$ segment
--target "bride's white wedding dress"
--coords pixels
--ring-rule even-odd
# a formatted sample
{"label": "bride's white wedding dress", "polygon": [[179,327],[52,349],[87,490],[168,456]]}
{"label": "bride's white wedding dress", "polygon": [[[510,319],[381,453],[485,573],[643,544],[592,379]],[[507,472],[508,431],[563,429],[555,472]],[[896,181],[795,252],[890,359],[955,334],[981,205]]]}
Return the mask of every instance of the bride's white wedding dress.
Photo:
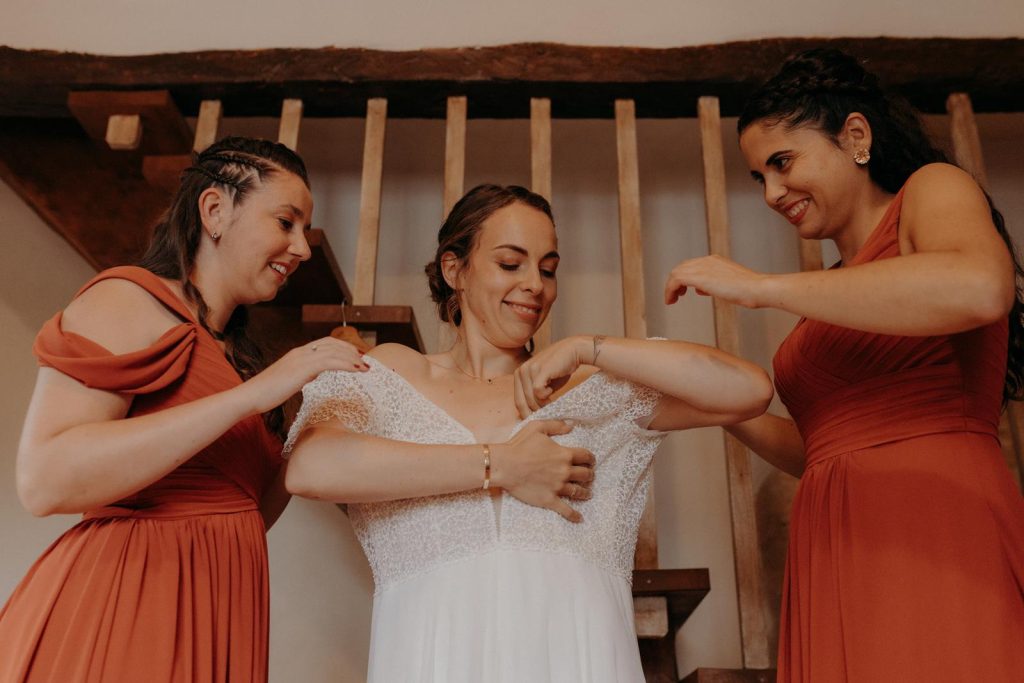
{"label": "bride's white wedding dress", "polygon": [[[573,503],[585,520],[574,525],[550,510],[529,506],[504,493],[496,506],[488,492],[480,491],[348,506],[351,521],[372,568],[375,584],[368,679],[375,683],[575,683],[639,683],[644,681],[635,633],[631,580],[638,523],[644,507],[652,457],[664,433],[643,429],[660,395],[653,390],[599,372],[514,427],[513,434],[529,420],[572,419],[576,426],[570,434],[554,437],[560,444],[588,448],[597,459],[591,500]],[[336,416],[348,429],[395,440],[429,444],[475,444],[473,433],[386,366],[367,356],[368,373],[326,372],[303,389],[303,405],[289,435],[286,452],[304,427]]]}

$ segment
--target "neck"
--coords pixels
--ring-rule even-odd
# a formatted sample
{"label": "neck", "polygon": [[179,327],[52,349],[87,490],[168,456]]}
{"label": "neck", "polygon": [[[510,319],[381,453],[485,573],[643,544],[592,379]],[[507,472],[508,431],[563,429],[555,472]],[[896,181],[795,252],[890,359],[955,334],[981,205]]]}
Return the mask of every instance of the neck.
{"label": "neck", "polygon": [[850,263],[863,246],[883,217],[895,195],[885,191],[872,182],[868,182],[864,190],[859,194],[854,203],[855,209],[847,223],[834,240],[844,265]]}
{"label": "neck", "polygon": [[238,303],[229,296],[227,289],[215,269],[202,262],[202,255],[199,253],[190,279],[192,283],[201,294],[208,309],[206,323],[209,328],[216,332],[222,332]]}
{"label": "neck", "polygon": [[530,356],[525,348],[499,348],[480,338],[467,338],[461,334],[449,352],[457,368],[464,373],[476,379],[491,380],[497,377],[511,374]]}

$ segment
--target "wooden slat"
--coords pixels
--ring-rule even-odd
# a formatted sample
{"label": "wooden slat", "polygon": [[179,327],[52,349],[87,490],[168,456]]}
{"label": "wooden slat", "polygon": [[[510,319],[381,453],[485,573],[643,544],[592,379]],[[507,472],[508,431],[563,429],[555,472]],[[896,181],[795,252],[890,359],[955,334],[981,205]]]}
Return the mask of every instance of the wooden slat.
{"label": "wooden slat", "polygon": [[383,159],[387,116],[387,99],[374,98],[367,101],[366,124],[362,174],[360,215],[356,254],[356,271],[352,304],[369,305],[374,302],[375,282],[377,261],[382,185]]}
{"label": "wooden slat", "polygon": [[797,237],[799,241],[799,258],[801,270],[806,271],[821,270],[823,267],[823,258],[821,245],[819,241]]}
{"label": "wooden slat", "polygon": [[114,150],[134,150],[138,148],[142,137],[142,124],[140,116],[136,114],[129,115],[111,115],[108,120],[105,138],[107,145]]}
{"label": "wooden slat", "polygon": [[[638,158],[635,105],[632,100],[615,100],[615,111],[618,169],[618,190],[621,264],[623,293],[624,331],[627,337],[644,339],[647,335],[645,308]],[[641,520],[635,557],[636,569],[653,569],[658,567],[656,520],[653,486],[648,493],[647,504]]]}
{"label": "wooden slat", "polygon": [[[531,98],[531,190],[544,197],[550,202],[552,197],[552,155],[551,132],[551,103],[549,98]],[[534,336],[535,349],[540,350],[549,345],[551,340],[551,319],[550,314]]]}
{"label": "wooden slat", "polygon": [[[947,99],[947,109],[951,118],[950,125],[954,157],[957,164],[970,173],[983,187],[987,187],[987,174],[982,152],[979,133],[970,97],[967,93],[951,93]],[[1019,402],[1010,401],[1001,417],[1000,438],[1005,459],[1019,487],[1024,491],[1024,444],[1021,439],[1024,434],[1024,409]]]}
{"label": "wooden slat", "polygon": [[222,103],[218,100],[203,100],[200,105],[193,143],[193,151],[198,155],[216,141],[222,116]]}
{"label": "wooden slat", "polygon": [[298,150],[298,141],[303,111],[303,101],[300,99],[285,99],[282,104],[278,136],[278,141],[294,151]]}
{"label": "wooden slat", "polygon": [[443,198],[443,213],[446,218],[454,205],[464,194],[466,142],[467,99],[463,96],[448,97],[447,104],[445,158]]}
{"label": "wooden slat", "polygon": [[667,600],[664,596],[654,596],[650,597],[634,597],[634,614],[637,638],[664,638],[669,632],[669,624]]}
{"label": "wooden slat", "polygon": [[[744,663],[747,668],[767,668],[770,664],[768,630],[763,609],[764,601],[763,573],[759,548],[749,453],[744,445],[725,431],[725,447],[732,518],[733,543]],[[702,97],[697,104],[702,143],[709,252],[728,258],[730,251],[725,173],[719,105],[716,97]],[[733,305],[715,298],[714,306],[717,347],[728,353],[739,355],[738,319]]]}

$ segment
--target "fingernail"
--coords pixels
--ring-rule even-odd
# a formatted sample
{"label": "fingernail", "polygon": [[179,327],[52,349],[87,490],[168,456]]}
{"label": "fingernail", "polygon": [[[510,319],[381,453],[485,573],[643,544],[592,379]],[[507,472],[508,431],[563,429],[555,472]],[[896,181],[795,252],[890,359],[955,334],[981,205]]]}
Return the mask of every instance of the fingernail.
{"label": "fingernail", "polygon": [[568,426],[573,427],[577,426],[576,425],[576,421],[572,419],[566,419],[562,421]]}
{"label": "fingernail", "polygon": [[366,353],[362,350],[357,349],[358,352],[360,356],[366,355],[364,354]]}

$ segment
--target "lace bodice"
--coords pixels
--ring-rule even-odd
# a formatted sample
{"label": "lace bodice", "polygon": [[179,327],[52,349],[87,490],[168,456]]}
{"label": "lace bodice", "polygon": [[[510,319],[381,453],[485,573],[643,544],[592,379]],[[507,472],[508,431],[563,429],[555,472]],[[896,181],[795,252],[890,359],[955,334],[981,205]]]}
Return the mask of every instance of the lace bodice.
{"label": "lace bodice", "polygon": [[[391,584],[442,564],[498,548],[506,548],[576,555],[630,581],[639,520],[645,504],[652,458],[664,434],[637,426],[652,413],[660,396],[656,391],[599,372],[515,426],[510,437],[532,419],[572,419],[576,426],[568,435],[552,437],[563,445],[588,448],[597,459],[591,500],[572,503],[583,514],[584,522],[574,525],[552,511],[523,504],[506,493],[502,494],[500,520],[488,493],[483,490],[378,503],[349,505],[350,518],[372,568],[377,592]],[[392,370],[368,356],[368,373],[326,372],[303,388],[303,405],[291,429],[285,451],[289,452],[302,428],[336,417],[349,429],[389,439],[426,444],[470,444],[476,441],[471,432]]]}

